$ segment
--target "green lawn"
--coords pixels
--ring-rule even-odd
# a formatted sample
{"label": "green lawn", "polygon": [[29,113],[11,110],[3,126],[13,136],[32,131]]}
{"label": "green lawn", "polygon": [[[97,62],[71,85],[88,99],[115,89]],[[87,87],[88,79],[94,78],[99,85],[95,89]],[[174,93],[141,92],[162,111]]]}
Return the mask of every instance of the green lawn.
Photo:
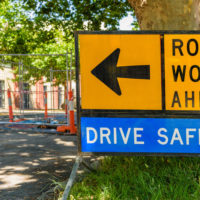
{"label": "green lawn", "polygon": [[81,182],[77,182],[73,187],[71,191],[70,199],[82,200],[83,199],[87,200],[91,199],[104,200],[176,200],[196,200],[200,199],[200,158],[180,157],[125,157],[122,156],[118,157],[106,157],[103,161],[101,166],[97,173],[89,173]]}

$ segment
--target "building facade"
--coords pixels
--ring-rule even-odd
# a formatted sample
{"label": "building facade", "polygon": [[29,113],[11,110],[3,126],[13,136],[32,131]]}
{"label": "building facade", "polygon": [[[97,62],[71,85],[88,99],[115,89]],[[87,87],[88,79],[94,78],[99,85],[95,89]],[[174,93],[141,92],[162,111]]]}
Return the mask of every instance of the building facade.
{"label": "building facade", "polygon": [[45,81],[45,77],[38,81],[33,85],[31,85],[27,82],[19,82],[15,80],[15,76],[10,66],[5,66],[2,68],[0,68],[0,110],[8,110],[8,103],[7,90],[9,89],[11,92],[11,96],[13,109],[35,110],[39,110],[44,109],[44,92],[47,92],[47,101],[48,109],[60,109],[62,108],[65,101],[65,93],[64,86],[62,85],[57,86],[53,86],[53,83],[50,83]]}

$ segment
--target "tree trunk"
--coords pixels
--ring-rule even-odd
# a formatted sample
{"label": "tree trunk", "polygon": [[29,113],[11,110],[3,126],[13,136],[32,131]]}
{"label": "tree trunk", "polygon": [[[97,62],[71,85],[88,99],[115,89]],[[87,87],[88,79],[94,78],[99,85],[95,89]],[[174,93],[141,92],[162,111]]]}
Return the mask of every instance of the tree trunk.
{"label": "tree trunk", "polygon": [[200,0],[128,0],[131,6],[132,6],[134,10],[141,30],[199,30],[200,28]]}

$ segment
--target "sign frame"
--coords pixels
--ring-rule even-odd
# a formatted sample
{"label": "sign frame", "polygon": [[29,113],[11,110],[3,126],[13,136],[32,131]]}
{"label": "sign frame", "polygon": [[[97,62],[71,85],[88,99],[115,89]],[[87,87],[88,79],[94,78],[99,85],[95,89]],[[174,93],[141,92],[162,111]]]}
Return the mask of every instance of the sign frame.
{"label": "sign frame", "polygon": [[[188,110],[184,111],[180,110],[166,110],[165,99],[165,64],[164,39],[164,35],[171,34],[200,34],[200,31],[175,31],[170,31],[75,31],[74,35],[75,37],[75,48],[76,70],[76,91],[77,113],[77,119],[78,153],[80,155],[124,155],[147,156],[199,156],[200,153],[149,153],[115,152],[82,152],[81,139],[81,123],[80,121],[81,117],[97,117],[120,118],[177,118],[200,119],[200,111]],[[126,35],[155,34],[160,34],[161,45],[160,49],[161,55],[161,78],[162,110],[129,110],[99,109],[81,109],[80,84],[80,66],[79,43],[79,35],[85,35],[90,34],[100,35],[104,34],[111,35]]]}

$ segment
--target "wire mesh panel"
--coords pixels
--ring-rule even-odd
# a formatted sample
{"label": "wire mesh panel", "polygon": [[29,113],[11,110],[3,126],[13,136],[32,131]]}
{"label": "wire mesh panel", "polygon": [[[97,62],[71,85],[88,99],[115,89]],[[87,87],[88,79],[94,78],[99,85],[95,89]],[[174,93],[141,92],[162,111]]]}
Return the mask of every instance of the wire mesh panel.
{"label": "wire mesh panel", "polygon": [[[75,90],[75,81],[73,81],[75,74],[74,56],[72,51],[69,51],[65,54],[6,54],[0,54],[0,113],[7,115],[9,114],[9,98],[7,94],[8,90],[10,91],[11,97],[10,97],[14,119],[22,119],[26,118],[39,119],[49,118],[50,121],[60,116],[67,117],[66,109],[68,105],[68,94],[70,90]],[[55,122],[58,123],[63,120],[57,121]]]}

